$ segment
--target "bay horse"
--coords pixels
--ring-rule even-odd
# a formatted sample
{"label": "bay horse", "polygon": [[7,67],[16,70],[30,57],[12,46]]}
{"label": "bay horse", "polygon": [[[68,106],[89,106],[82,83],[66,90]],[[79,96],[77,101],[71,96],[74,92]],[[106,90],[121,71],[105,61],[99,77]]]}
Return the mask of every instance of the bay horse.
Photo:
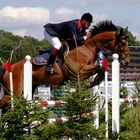
{"label": "bay horse", "polygon": [[[71,81],[78,82],[78,80],[82,80],[87,79],[92,76],[96,74],[101,77],[102,80],[104,78],[100,75],[99,68],[96,63],[97,57],[100,50],[104,49],[108,50],[111,54],[116,53],[119,55],[119,60],[123,65],[127,65],[130,61],[130,53],[129,53],[127,37],[128,29],[117,26],[112,23],[112,21],[103,21],[93,26],[93,27],[90,32],[91,34],[88,38],[83,45],[77,47],[72,50],[70,50],[68,54],[65,59],[65,60],[61,67],[56,63],[54,64],[54,68],[56,72],[56,74],[52,75],[46,73],[45,69],[45,65],[37,65],[33,64],[33,59],[32,57],[31,62],[33,65],[32,76],[33,81],[33,85],[39,85],[44,84],[54,86],[58,86],[58,87],[64,84],[64,82],[69,80]],[[22,93],[23,89],[23,77],[24,75],[23,68],[25,61],[26,60],[21,60],[16,63],[12,65],[13,85],[13,94],[14,96],[18,96]],[[10,87],[9,76],[9,72],[3,68],[1,68],[0,79],[0,81],[4,88],[4,95],[2,99],[0,100],[0,104],[1,106],[7,104],[7,103],[10,99],[10,95],[9,91]],[[90,82],[89,87],[91,87],[96,84],[100,84],[101,80],[99,82],[93,81]]]}

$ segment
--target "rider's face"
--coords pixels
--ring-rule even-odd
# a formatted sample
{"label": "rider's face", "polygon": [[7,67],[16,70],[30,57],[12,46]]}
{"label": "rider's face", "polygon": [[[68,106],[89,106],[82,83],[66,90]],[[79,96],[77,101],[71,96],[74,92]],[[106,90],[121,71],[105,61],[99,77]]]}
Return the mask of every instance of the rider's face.
{"label": "rider's face", "polygon": [[86,28],[85,29],[89,28],[89,27],[91,24],[91,22],[84,20],[82,22],[81,20],[82,26],[82,28]]}

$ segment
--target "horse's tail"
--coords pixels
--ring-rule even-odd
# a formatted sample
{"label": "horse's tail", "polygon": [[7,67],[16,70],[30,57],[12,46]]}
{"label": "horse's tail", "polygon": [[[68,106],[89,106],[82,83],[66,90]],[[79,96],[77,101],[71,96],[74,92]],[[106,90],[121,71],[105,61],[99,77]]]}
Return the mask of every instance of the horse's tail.
{"label": "horse's tail", "polygon": [[1,68],[0,69],[0,90],[1,88],[1,84],[3,84],[3,77],[5,73],[6,69],[3,67]]}

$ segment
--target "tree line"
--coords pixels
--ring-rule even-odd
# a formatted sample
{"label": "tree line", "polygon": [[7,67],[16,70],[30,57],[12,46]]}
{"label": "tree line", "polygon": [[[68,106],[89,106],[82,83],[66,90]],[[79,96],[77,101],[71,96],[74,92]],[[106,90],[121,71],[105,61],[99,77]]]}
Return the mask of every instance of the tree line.
{"label": "tree line", "polygon": [[[12,61],[13,63],[21,59],[25,59],[24,58],[27,54],[33,56],[37,55],[38,54],[40,49],[47,50],[51,47],[49,43],[45,39],[39,40],[35,38],[30,36],[26,36],[22,37],[17,35],[13,35],[11,32],[3,31],[5,30],[0,30],[0,57],[4,62],[7,61],[10,57],[12,50],[14,50],[13,57],[12,56]],[[130,31],[128,34],[128,40],[129,46],[140,46],[140,41],[137,40],[135,36],[134,37]]]}

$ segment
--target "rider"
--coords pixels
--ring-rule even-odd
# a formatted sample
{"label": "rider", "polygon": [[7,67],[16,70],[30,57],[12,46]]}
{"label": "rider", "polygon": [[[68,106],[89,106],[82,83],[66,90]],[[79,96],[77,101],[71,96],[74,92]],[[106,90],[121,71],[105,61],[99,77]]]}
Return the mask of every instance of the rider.
{"label": "rider", "polygon": [[50,52],[50,56],[48,60],[48,62],[46,66],[46,70],[51,74],[55,74],[56,73],[54,69],[53,70],[53,65],[57,56],[58,56],[60,48],[61,48],[61,41],[59,40],[65,39],[63,40],[71,39],[75,41],[76,41],[77,45],[82,45],[86,39],[86,29],[88,29],[92,22],[93,17],[92,16],[90,13],[84,13],[81,17],[81,19],[76,19],[60,23],[55,24],[49,23],[44,26],[45,30],[44,31],[44,35],[47,40],[52,46],[52,48]]}

